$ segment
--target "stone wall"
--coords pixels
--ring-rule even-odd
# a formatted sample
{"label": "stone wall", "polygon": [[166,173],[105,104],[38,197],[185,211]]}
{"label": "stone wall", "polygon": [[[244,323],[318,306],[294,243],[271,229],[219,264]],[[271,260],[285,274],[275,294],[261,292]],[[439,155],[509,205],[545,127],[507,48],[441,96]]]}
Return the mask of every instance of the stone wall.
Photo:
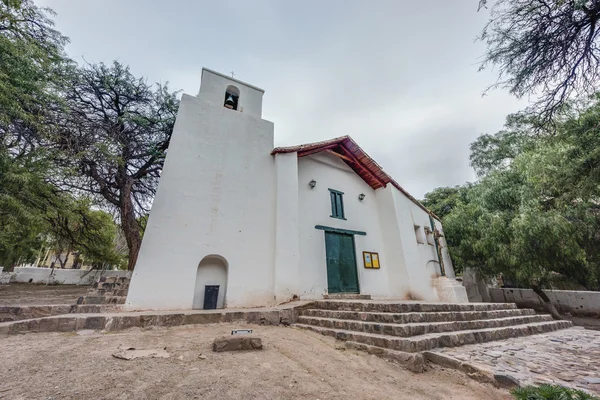
{"label": "stone wall", "polygon": [[[595,316],[600,317],[600,292],[584,291],[545,290],[545,292],[558,310],[564,313],[568,312],[573,315],[590,316]],[[531,308],[542,311],[544,310],[543,301],[530,289],[489,288],[488,290],[491,298],[491,302],[503,302],[516,303],[519,308]]]}
{"label": "stone wall", "polygon": [[13,272],[1,272],[0,283],[23,283],[46,284],[62,284],[85,285],[90,285],[99,280],[100,277],[109,277],[113,276],[120,277],[127,277],[131,274],[127,271],[94,271],[90,272],[86,270],[74,269],[59,269],[28,267],[16,267]]}

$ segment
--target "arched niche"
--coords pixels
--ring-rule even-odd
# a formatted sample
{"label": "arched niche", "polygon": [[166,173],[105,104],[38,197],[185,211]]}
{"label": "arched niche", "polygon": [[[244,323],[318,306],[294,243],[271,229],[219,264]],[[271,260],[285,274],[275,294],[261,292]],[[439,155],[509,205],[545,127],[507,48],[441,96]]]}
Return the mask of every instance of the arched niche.
{"label": "arched niche", "polygon": [[205,292],[206,286],[219,286],[216,308],[225,308],[226,302],[226,295],[228,272],[228,264],[225,258],[219,255],[208,255],[199,262],[197,270],[192,309],[204,309],[205,297]]}
{"label": "arched niche", "polygon": [[234,110],[238,110],[239,102],[240,91],[239,90],[236,86],[230,85],[226,88],[224,103],[224,107]]}

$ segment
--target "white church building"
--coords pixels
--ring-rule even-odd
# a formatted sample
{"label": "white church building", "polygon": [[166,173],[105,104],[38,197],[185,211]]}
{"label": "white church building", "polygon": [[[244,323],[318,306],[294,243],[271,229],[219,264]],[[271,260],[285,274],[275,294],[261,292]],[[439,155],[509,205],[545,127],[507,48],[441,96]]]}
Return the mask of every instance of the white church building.
{"label": "white church building", "polygon": [[274,148],[274,124],[261,118],[264,90],[204,68],[198,96],[183,95],[166,159],[126,301],[127,309],[192,309],[272,306],[295,299],[308,300],[334,294],[361,294],[379,298],[437,301],[467,301],[465,289],[455,279],[440,220],[408,193],[348,136],[291,147]]}

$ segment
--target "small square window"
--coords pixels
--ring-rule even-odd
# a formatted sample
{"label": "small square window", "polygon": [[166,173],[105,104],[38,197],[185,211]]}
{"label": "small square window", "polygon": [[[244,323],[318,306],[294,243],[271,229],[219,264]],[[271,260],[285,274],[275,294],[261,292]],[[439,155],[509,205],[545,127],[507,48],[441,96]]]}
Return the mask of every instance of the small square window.
{"label": "small square window", "polygon": [[423,231],[421,228],[421,226],[415,225],[414,224],[414,229],[417,243],[422,244],[426,243],[425,242]]}
{"label": "small square window", "polygon": [[343,201],[343,194],[345,193],[335,190],[329,189],[330,192],[331,210],[332,208],[331,217],[341,219],[345,219]]}

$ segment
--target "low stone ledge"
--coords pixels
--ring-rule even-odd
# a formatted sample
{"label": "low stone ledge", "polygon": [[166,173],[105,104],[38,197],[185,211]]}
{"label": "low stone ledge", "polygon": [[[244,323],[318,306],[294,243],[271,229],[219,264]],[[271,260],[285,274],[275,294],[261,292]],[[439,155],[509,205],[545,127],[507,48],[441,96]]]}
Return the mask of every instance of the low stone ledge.
{"label": "low stone ledge", "polygon": [[369,353],[388,360],[398,364],[413,372],[420,373],[424,372],[425,368],[425,357],[420,353],[408,353],[399,351],[395,351],[380,347],[368,345],[362,343],[347,341],[345,344],[346,348],[360,351],[364,351]]}
{"label": "low stone ledge", "polygon": [[230,351],[251,350],[262,350],[263,347],[261,338],[254,335],[233,335],[229,336],[224,336],[216,338],[213,343],[213,351],[218,352]]}
{"label": "low stone ledge", "polygon": [[461,361],[453,357],[444,354],[428,351],[422,353],[425,359],[430,362],[446,368],[451,368],[462,372],[468,375],[472,379],[482,383],[490,383],[498,387],[508,388],[515,387],[507,384],[506,380],[501,379],[503,376],[496,377],[491,371],[476,366],[467,362]]}

